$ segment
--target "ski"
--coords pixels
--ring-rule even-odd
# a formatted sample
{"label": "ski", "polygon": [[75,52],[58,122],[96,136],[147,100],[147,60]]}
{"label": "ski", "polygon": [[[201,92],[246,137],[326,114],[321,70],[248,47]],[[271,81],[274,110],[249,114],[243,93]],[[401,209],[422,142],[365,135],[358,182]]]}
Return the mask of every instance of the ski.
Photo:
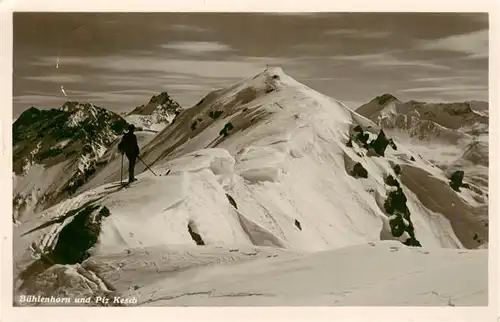
{"label": "ski", "polygon": [[124,182],[122,183],[116,184],[112,186],[106,187],[105,189],[107,190],[111,189],[118,188],[118,189],[127,187],[132,183],[128,182]]}

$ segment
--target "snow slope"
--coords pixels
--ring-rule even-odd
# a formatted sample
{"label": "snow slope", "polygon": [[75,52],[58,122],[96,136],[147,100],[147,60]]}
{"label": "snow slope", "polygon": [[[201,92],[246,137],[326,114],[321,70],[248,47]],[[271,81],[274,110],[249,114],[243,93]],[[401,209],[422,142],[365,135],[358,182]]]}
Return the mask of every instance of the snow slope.
{"label": "snow slope", "polygon": [[[387,147],[385,155],[375,155],[355,140],[348,146],[354,127],[359,126],[374,140],[380,129],[375,123],[351,110],[344,105],[293,80],[277,67],[208,95],[197,105],[180,113],[174,123],[152,138],[142,149],[141,157],[159,176],[154,176],[140,162],[137,166],[138,181],[126,188],[118,186],[119,170],[116,159],[96,174],[95,180],[73,197],[44,211],[14,230],[16,294],[107,294],[134,295],[145,305],[405,305],[449,305],[445,294],[453,293],[452,305],[486,305],[487,281],[487,250],[463,250],[480,246],[469,229],[455,233],[453,219],[446,215],[450,204],[431,205],[394,170],[394,164],[416,167],[429,176],[422,176],[419,187],[446,181],[445,174],[424,159],[411,160],[411,151],[396,141],[397,147]],[[474,198],[464,191],[454,197],[475,210]],[[398,290],[380,297],[381,288],[396,286]],[[465,283],[462,278],[472,270],[479,275]],[[359,174],[357,163],[368,172],[366,178]],[[487,245],[487,233],[481,232],[481,244]],[[406,247],[409,240],[424,247]],[[465,209],[461,222],[471,219]]]}
{"label": "snow slope", "polygon": [[[410,249],[394,242],[384,242],[376,244],[352,246],[337,250],[308,254],[281,254],[270,259],[257,259],[249,263],[235,264],[228,267],[210,267],[197,278],[192,281],[193,272],[182,272],[173,279],[168,279],[133,290],[127,291],[125,296],[137,296],[140,304],[159,306],[176,305],[214,305],[224,306],[243,305],[276,306],[286,305],[331,306],[387,306],[468,305],[473,306],[486,304],[488,290],[483,287],[487,284],[486,251],[466,252],[435,250]],[[476,273],[464,277],[461,270],[465,268]],[[121,274],[104,269],[109,275]],[[142,280],[135,280],[140,285]]]}
{"label": "snow slope", "polygon": [[221,246],[192,247],[182,246],[173,246],[166,249],[156,248],[137,248],[124,252],[95,256],[80,265],[54,265],[39,276],[34,284],[47,285],[48,277],[57,277],[57,282],[52,285],[50,290],[42,288],[25,288],[26,293],[44,296],[57,295],[67,296],[67,289],[71,288],[74,293],[87,296],[97,293],[109,296],[112,303],[115,296],[137,300],[133,305],[148,306],[483,306],[487,305],[487,250],[465,251],[438,249],[409,248],[393,241],[365,244],[314,253],[286,252],[275,248],[241,246],[229,248]]}

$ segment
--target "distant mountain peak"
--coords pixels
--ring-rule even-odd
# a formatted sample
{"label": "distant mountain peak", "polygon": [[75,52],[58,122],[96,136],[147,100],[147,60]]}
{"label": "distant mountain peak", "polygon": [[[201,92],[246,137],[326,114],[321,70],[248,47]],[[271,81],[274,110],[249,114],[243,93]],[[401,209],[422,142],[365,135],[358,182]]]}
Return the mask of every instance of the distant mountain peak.
{"label": "distant mountain peak", "polygon": [[172,99],[168,92],[162,92],[157,95],[153,95],[147,104],[140,105],[130,112],[125,114],[126,121],[133,124],[140,128],[160,131],[166,124],[170,124],[173,120],[182,110],[182,108],[179,103]]}
{"label": "distant mountain peak", "polygon": [[389,102],[395,100],[399,101],[399,99],[393,95],[389,93],[383,93],[385,94],[376,97],[373,101],[375,101],[379,104],[382,105],[384,105]]}
{"label": "distant mountain peak", "polygon": [[163,104],[171,102],[174,102],[170,95],[169,96],[168,92],[161,92],[161,93],[157,95],[153,95],[150,100],[149,103]]}
{"label": "distant mountain peak", "polygon": [[140,115],[151,115],[155,113],[160,111],[174,113],[181,108],[180,104],[171,98],[168,92],[161,92],[160,94],[152,96],[148,103],[137,107],[128,114],[129,115],[137,114]]}

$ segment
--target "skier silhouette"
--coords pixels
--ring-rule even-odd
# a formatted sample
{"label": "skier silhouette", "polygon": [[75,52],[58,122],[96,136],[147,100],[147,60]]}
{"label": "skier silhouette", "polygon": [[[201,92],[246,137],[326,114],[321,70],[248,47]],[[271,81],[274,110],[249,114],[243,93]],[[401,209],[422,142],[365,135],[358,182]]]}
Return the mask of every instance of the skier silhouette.
{"label": "skier silhouette", "polygon": [[124,134],[121,141],[118,146],[118,148],[121,153],[126,155],[129,163],[129,183],[137,180],[134,176],[134,171],[136,160],[139,154],[139,148],[136,135],[134,133],[135,127],[132,123],[128,127],[128,132]]}

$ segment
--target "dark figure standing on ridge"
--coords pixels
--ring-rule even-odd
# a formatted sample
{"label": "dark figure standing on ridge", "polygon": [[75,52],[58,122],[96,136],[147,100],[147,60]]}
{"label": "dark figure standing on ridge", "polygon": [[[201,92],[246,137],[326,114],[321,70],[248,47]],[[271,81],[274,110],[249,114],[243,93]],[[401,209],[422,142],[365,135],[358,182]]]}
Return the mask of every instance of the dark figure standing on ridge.
{"label": "dark figure standing on ridge", "polygon": [[134,134],[135,126],[131,124],[128,127],[128,131],[123,137],[121,141],[118,146],[119,151],[127,156],[129,163],[129,183],[137,180],[134,176],[134,171],[136,160],[139,154],[139,148],[136,135]]}

